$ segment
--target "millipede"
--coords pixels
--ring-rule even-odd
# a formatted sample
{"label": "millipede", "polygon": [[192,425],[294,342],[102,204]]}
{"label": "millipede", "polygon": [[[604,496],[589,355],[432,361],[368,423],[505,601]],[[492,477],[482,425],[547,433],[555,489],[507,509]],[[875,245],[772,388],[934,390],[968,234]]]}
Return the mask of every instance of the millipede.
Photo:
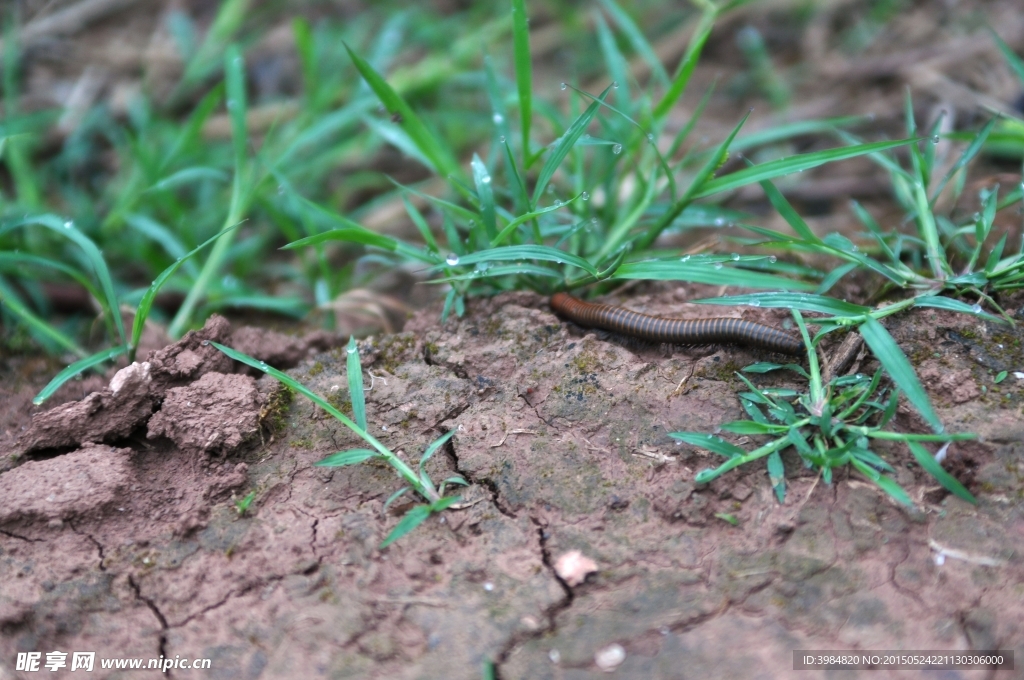
{"label": "millipede", "polygon": [[748,346],[790,355],[800,355],[806,350],[802,340],[776,328],[734,318],[710,318],[690,320],[668,318],[649,315],[614,306],[583,301],[563,292],[558,292],[551,297],[550,306],[556,314],[581,326],[600,329],[653,342],[694,345],[711,344],[731,344]]}

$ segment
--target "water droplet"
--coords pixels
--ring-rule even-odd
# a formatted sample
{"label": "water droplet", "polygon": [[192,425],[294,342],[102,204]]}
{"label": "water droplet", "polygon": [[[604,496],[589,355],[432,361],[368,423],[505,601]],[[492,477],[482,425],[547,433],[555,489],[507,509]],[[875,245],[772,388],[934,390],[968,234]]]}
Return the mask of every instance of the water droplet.
{"label": "water droplet", "polygon": [[768,258],[768,259],[770,263],[774,263],[777,262],[777,257],[773,255]]}
{"label": "water droplet", "polygon": [[750,301],[749,306],[754,307],[760,307],[761,303],[760,301],[755,299],[755,300]]}
{"label": "water droplet", "polygon": [[203,340],[201,343],[202,346],[209,346],[210,342],[209,340]]}
{"label": "water droplet", "polygon": [[506,139],[505,136],[500,136],[499,138],[499,142],[501,143],[505,143]]}
{"label": "water droplet", "polygon": [[490,582],[485,582],[483,585],[484,590],[488,592],[492,592],[494,589],[494,584]]}
{"label": "water droplet", "polygon": [[649,142],[653,143],[655,139],[655,137],[653,133],[648,133],[646,136]]}
{"label": "water droplet", "polygon": [[492,119],[495,125],[499,125],[504,122],[504,117],[499,113],[494,113]]}
{"label": "water droplet", "polygon": [[714,225],[720,227],[725,225],[725,219],[722,217],[717,217],[714,221]]}
{"label": "water droplet", "polygon": [[458,255],[454,253],[450,253],[446,258],[446,263],[451,266],[458,265],[459,261]]}
{"label": "water droplet", "polygon": [[612,86],[614,89],[618,89],[619,85],[617,81],[613,81]]}
{"label": "water droplet", "polygon": [[598,225],[598,221],[596,217],[590,219],[590,221],[592,225],[596,226]]}
{"label": "water droplet", "polygon": [[70,229],[74,226],[73,222],[69,220],[64,223],[63,226],[66,229]]}
{"label": "water droplet", "polygon": [[581,199],[584,201],[588,201],[590,197],[589,193],[587,191],[583,191],[581,195]]}
{"label": "water droplet", "polygon": [[852,252],[857,252],[859,251],[859,247],[855,244],[852,244]]}
{"label": "water droplet", "polygon": [[350,354],[354,354],[358,351],[356,346],[350,346],[346,348],[347,353]]}
{"label": "water droplet", "polygon": [[490,184],[492,180],[490,175],[486,175],[481,178],[481,182],[484,184]]}
{"label": "water droplet", "polygon": [[553,204],[555,207],[559,207],[562,205],[562,201],[558,199],[556,199]]}
{"label": "water droplet", "polygon": [[477,222],[473,219],[470,219],[468,222],[468,226],[471,228],[475,227],[476,223]]}
{"label": "water droplet", "polygon": [[563,91],[567,89],[567,84],[564,82],[563,81],[560,85],[560,89],[563,90]]}
{"label": "water droplet", "polygon": [[622,145],[617,143],[613,145],[612,150],[613,154],[617,155],[621,153],[622,149]]}
{"label": "water droplet", "polygon": [[735,253],[732,253],[731,256],[730,256],[733,261],[738,261],[741,259],[740,258],[739,254]]}
{"label": "water droplet", "polygon": [[940,136],[937,134],[933,136],[932,135],[931,141],[933,144],[937,144],[940,140]]}
{"label": "water droplet", "polygon": [[717,262],[713,264],[714,269],[719,270],[723,268],[723,264],[721,262]]}
{"label": "water droplet", "polygon": [[972,305],[971,309],[973,313],[978,314],[982,312],[982,308],[980,304],[976,303]]}
{"label": "water droplet", "polygon": [[680,261],[682,262],[686,262],[690,260],[691,256],[692,255],[688,254],[682,257]]}

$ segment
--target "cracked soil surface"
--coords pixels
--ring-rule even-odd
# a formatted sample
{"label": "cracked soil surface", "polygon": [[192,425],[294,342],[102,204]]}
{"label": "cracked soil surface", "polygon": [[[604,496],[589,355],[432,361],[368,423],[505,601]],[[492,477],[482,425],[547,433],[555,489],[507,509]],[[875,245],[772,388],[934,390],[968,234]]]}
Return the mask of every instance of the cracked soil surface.
{"label": "cracked soil surface", "polygon": [[[348,402],[344,350],[323,335],[310,342],[232,329],[219,318],[115,379],[92,378],[65,387],[47,410],[30,408],[45,371],[28,363],[4,365],[0,441],[0,678],[22,677],[8,665],[18,651],[93,650],[101,657],[198,657],[212,659],[211,671],[170,671],[170,678],[479,678],[485,660],[492,659],[499,678],[604,678],[598,659],[624,678],[793,677],[793,649],[1013,650],[1024,669],[1024,420],[1022,414],[1022,332],[930,309],[891,320],[890,330],[918,368],[948,430],[977,432],[982,439],[951,446],[946,465],[980,500],[976,508],[944,493],[901,447],[882,450],[917,507],[900,507],[866,481],[843,471],[830,486],[785,455],[790,492],[784,505],[776,502],[763,465],[741,468],[706,486],[693,484],[695,472],[714,463],[711,455],[668,438],[671,430],[711,431],[742,414],[734,371],[760,358],[743,349],[634,346],[561,323],[538,296],[521,292],[473,302],[466,317],[438,324],[436,310],[420,313],[401,333],[361,341],[370,428],[383,443],[414,461],[429,442],[453,428],[458,432],[427,467],[434,480],[460,473],[471,482],[460,504],[383,551],[377,548],[408,505],[382,514],[383,501],[401,486],[391,469],[373,462],[343,469],[313,467],[326,454],[359,446],[359,439],[311,404],[241,370],[204,341],[220,340],[280,366],[343,409]],[[709,311],[681,301],[714,292],[698,286],[651,286],[627,302],[634,310],[687,316]],[[782,326],[786,313],[750,308],[718,312]],[[1024,678],[1019,671],[944,671],[942,678]],[[884,672],[802,672],[798,677],[890,677]],[[921,428],[912,411],[901,407],[894,426],[911,432]],[[257,497],[243,517],[233,503],[253,490]],[[560,557],[582,567],[575,575],[554,568]],[[941,677],[903,670],[891,677]],[[1012,374],[997,386],[991,377],[1002,369]],[[715,516],[724,512],[739,520],[736,527]],[[90,677],[122,677],[99,668]]]}

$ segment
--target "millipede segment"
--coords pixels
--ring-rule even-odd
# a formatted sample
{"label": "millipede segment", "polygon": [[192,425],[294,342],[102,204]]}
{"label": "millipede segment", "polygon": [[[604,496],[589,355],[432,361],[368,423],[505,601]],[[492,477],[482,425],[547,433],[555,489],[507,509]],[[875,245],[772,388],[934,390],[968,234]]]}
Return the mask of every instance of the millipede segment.
{"label": "millipede segment", "polygon": [[561,292],[551,296],[550,305],[555,313],[581,326],[605,330],[653,342],[696,345],[703,344],[729,344],[744,345],[790,355],[802,355],[806,349],[802,340],[778,329],[736,318],[711,318],[692,320],[674,319],[643,314],[619,307],[582,301],[566,293]]}

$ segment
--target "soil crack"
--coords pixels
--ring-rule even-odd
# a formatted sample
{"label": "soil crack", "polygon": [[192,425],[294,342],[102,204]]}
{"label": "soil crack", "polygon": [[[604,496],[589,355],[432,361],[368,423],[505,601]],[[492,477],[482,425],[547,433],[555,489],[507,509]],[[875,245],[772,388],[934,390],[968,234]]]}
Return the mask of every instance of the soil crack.
{"label": "soil crack", "polygon": [[[141,592],[141,587],[132,575],[128,575],[128,582],[138,600],[142,602],[146,605],[161,624],[161,631],[159,637],[158,651],[161,658],[166,658],[167,654],[167,631],[170,627],[167,620],[153,599],[144,596]],[[165,670],[164,674],[170,676],[169,670]]]}
{"label": "soil crack", "polygon": [[557,629],[557,616],[572,607],[575,597],[573,590],[563,578],[556,572],[550,550],[547,544],[549,535],[543,523],[536,517],[532,515],[528,518],[536,528],[542,561],[548,571],[563,590],[564,597],[546,608],[543,613],[548,624],[533,631],[513,634],[499,652],[496,657],[494,665],[495,676],[498,680],[502,680],[501,666],[507,662],[513,651],[523,643],[554,633]]}

